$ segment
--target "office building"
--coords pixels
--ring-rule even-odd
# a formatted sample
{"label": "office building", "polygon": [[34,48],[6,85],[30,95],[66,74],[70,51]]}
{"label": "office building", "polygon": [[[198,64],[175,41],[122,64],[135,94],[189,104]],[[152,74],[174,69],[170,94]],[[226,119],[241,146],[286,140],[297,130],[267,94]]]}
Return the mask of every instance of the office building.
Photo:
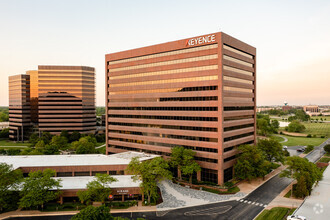
{"label": "office building", "polygon": [[95,101],[95,77],[94,68],[77,66],[38,66],[38,122],[40,131],[47,131],[53,134],[58,134],[63,130],[74,131],[78,131],[81,133],[93,133],[96,128]]}
{"label": "office building", "polygon": [[21,74],[20,75],[10,76],[9,79],[9,139],[16,141],[22,141],[28,137],[28,133],[31,128],[31,121],[30,98],[30,79],[29,75]]}
{"label": "office building", "polygon": [[[10,113],[9,118],[12,123],[10,136],[12,140],[24,140],[20,137],[24,132],[25,128],[29,128],[25,135],[29,135],[30,131],[49,132],[53,134],[58,134],[65,129],[70,132],[77,131],[81,133],[94,133],[96,129],[95,94],[95,71],[93,67],[75,66],[43,66],[38,66],[38,70],[27,71],[25,75],[9,76],[9,93]],[[19,123],[24,122],[24,127]],[[16,94],[23,94],[18,96]]]}
{"label": "office building", "polygon": [[125,151],[139,151],[161,155],[165,157],[170,156],[171,148],[179,146],[194,150],[196,154],[195,158],[202,168],[201,172],[196,174],[197,180],[208,181],[221,184],[233,178],[233,167],[237,153],[236,147],[243,144],[253,144],[256,140],[256,52],[255,48],[224,33],[220,32],[212,34],[175,41],[106,55],[106,132],[107,154],[117,153]]}

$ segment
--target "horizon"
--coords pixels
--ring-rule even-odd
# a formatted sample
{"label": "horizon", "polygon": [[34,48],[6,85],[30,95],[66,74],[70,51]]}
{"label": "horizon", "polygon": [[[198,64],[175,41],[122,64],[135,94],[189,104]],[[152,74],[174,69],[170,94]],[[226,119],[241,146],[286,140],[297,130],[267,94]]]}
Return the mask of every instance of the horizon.
{"label": "horizon", "polygon": [[105,106],[105,78],[104,58],[106,54],[128,50],[197,36],[221,31],[257,48],[257,106],[283,105],[285,100],[291,105],[330,105],[330,97],[327,92],[330,81],[329,75],[330,47],[330,2],[320,0],[312,2],[291,1],[261,2],[257,1],[232,3],[223,1],[208,1],[208,4],[201,4],[197,1],[176,1],[158,2],[149,1],[131,2],[99,1],[95,2],[83,1],[66,1],[46,2],[39,0],[34,0],[26,2],[4,1],[0,2],[0,17],[4,22],[0,24],[2,32],[2,40],[0,44],[0,106],[8,106],[8,76],[22,74],[29,70],[37,69],[38,65],[73,65],[94,67],[96,79],[96,106]]}

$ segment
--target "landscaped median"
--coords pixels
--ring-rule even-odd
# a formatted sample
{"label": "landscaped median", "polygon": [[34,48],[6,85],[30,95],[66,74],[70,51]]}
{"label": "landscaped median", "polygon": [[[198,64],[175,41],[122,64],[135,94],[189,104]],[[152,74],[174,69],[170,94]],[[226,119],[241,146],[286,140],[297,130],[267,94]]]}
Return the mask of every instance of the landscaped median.
{"label": "landscaped median", "polygon": [[285,220],[287,216],[291,215],[295,210],[295,208],[293,209],[282,207],[275,207],[269,210],[265,210],[254,219],[257,220]]}

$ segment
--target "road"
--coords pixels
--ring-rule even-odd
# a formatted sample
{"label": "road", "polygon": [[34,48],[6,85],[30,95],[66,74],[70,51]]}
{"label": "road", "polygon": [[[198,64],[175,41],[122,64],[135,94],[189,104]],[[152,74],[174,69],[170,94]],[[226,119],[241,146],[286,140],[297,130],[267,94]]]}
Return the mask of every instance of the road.
{"label": "road", "polygon": [[[278,174],[259,187],[244,198],[238,201],[229,201],[191,207],[176,209],[169,211],[146,212],[120,213],[113,214],[113,216],[121,216],[135,219],[141,217],[151,220],[155,219],[166,220],[174,220],[178,219],[187,220],[210,220],[214,219],[225,220],[252,220],[277,196],[293,181],[288,178],[280,178]],[[305,157],[312,162],[316,162],[324,153],[323,147],[330,142],[330,138],[325,142],[315,148],[316,149]],[[59,216],[54,218],[51,219],[69,219],[71,216]],[[27,219],[48,219],[44,217],[35,217],[33,218],[24,218]],[[17,220],[22,218],[13,218]]]}

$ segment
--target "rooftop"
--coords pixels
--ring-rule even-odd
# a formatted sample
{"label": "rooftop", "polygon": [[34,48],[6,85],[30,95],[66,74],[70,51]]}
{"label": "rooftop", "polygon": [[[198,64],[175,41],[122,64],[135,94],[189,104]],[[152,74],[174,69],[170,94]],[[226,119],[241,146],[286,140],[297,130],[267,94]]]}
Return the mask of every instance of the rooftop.
{"label": "rooftop", "polygon": [[16,169],[22,167],[41,167],[64,166],[78,166],[113,165],[126,165],[130,162],[133,157],[139,157],[140,161],[148,160],[159,156],[145,153],[135,152],[128,151],[121,153],[109,155],[97,154],[83,154],[61,155],[35,155],[13,156],[0,156],[0,163],[5,163],[13,165],[13,168]]}
{"label": "rooftop", "polygon": [[[81,177],[57,177],[53,179],[61,179],[62,190],[69,190],[86,189],[86,187],[87,183],[96,179],[96,177],[94,176],[85,176]],[[141,183],[141,181],[137,180],[139,181],[134,182],[132,178],[134,176],[130,175],[111,175],[119,181],[113,182],[110,185],[111,188],[123,188],[138,187]]]}

